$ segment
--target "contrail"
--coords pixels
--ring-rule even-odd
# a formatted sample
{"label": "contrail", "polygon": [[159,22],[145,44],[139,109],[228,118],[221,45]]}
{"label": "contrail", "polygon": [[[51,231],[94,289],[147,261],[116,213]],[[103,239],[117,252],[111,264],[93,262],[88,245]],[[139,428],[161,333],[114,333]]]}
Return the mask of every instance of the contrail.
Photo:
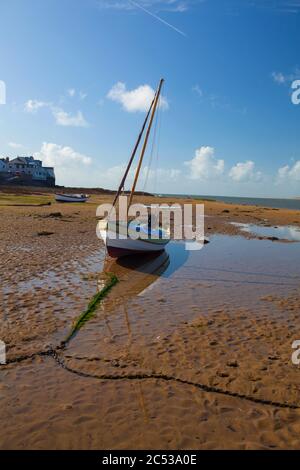
{"label": "contrail", "polygon": [[185,33],[178,29],[174,26],[161,18],[145,8],[141,5],[132,0],[129,0],[129,2],[135,6],[156,19],[172,29],[178,33],[185,37],[187,37],[187,35]]}

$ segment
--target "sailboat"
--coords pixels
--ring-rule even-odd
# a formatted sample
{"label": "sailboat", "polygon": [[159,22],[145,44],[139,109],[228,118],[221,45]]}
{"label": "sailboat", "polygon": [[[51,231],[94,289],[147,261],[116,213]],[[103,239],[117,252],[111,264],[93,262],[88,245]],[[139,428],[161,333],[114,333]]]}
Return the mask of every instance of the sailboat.
{"label": "sailboat", "polygon": [[[136,227],[126,221],[119,220],[115,223],[110,222],[109,216],[99,221],[98,225],[98,229],[106,246],[108,255],[114,258],[118,258],[123,256],[162,251],[170,239],[170,232],[158,225],[154,228],[150,216],[145,223],[140,223]],[[145,131],[145,135],[133,183],[130,194],[128,207],[130,207],[134,196],[149,138],[155,114],[159,104],[159,100],[164,79],[161,79],[145,119],[128,164],[113,202],[113,207],[115,207],[121,194],[124,190],[125,182],[143,136]],[[130,236],[131,231],[140,232],[141,236],[135,237]]]}

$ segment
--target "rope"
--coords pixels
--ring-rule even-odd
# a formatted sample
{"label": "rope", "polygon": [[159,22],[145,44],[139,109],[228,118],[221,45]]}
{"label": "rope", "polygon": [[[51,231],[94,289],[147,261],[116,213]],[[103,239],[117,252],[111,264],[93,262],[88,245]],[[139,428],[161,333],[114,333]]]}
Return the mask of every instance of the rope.
{"label": "rope", "polygon": [[[154,177],[155,186],[157,182],[158,162],[159,148],[160,140],[160,136],[162,116],[162,111],[159,106],[156,114],[154,128],[152,144],[150,155],[149,163],[147,169],[146,175],[143,187],[143,191],[145,191],[146,185],[147,187],[150,172],[153,161],[153,157],[155,153],[156,153],[155,162]],[[156,152],[155,151],[155,144],[156,146]],[[163,91],[163,86],[162,89]]]}
{"label": "rope", "polygon": [[[64,360],[57,352],[64,349],[65,345],[63,345],[56,348],[38,352],[25,356],[21,356],[12,360],[7,361],[7,365],[20,362],[37,357],[50,357],[63,369],[80,377],[93,379],[110,381],[115,380],[146,380],[155,379],[169,382],[173,381],[181,384],[195,387],[207,393],[214,393],[240,399],[258,404],[287,409],[292,409],[296,410],[300,409],[300,404],[285,402],[280,402],[272,400],[256,397],[238,392],[234,392],[217,387],[188,380],[178,377],[158,372],[146,373],[142,372],[138,373],[118,375],[116,374],[94,374],[74,369],[66,364]],[[4,366],[1,364],[0,369]]]}
{"label": "rope", "polygon": [[155,161],[155,170],[154,189],[154,193],[158,192],[157,191],[158,177],[158,169],[159,151],[160,141],[161,133],[162,121],[162,117],[163,113],[161,112],[159,116],[158,131],[157,145],[157,149]]}
{"label": "rope", "polygon": [[142,189],[144,192],[147,185],[152,164],[155,146],[156,139],[157,133],[157,127],[159,114],[160,112],[158,107],[158,109],[155,118],[153,134],[152,143],[151,148],[149,161],[147,167],[147,169],[143,186],[143,189]]}

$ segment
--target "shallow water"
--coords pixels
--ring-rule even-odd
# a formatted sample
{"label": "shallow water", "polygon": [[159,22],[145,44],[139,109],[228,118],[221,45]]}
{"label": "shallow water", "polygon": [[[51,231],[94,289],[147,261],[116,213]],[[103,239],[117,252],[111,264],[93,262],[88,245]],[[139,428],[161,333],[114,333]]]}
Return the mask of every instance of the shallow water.
{"label": "shallow water", "polygon": [[248,240],[242,237],[216,235],[211,238],[211,242],[198,251],[186,251],[182,242],[170,242],[166,251],[153,257],[114,261],[104,268],[116,274],[120,281],[113,289],[98,310],[97,315],[82,328],[68,349],[71,356],[98,357],[117,355],[134,344],[136,348],[149,348],[163,336],[169,335],[179,326],[200,316],[208,316],[216,311],[234,314],[238,310],[252,310],[253,315],[276,315],[272,304],[261,301],[263,297],[271,295],[285,296],[297,289],[300,284],[300,246],[296,244],[275,244],[267,240]]}
{"label": "shallow water", "polygon": [[295,226],[267,226],[252,224],[240,223],[232,222],[232,224],[237,226],[241,228],[241,230],[250,233],[260,236],[267,237],[275,237],[279,239],[287,240],[292,241],[300,241],[300,228]]}
{"label": "shallow water", "polygon": [[208,316],[217,309],[234,313],[237,308],[253,309],[254,313],[269,308],[269,315],[273,314],[270,306],[263,305],[260,299],[264,296],[274,294],[283,296],[300,286],[300,245],[296,243],[291,244],[273,243],[267,240],[248,240],[243,237],[215,235],[200,250],[186,251],[184,243],[171,241],[164,252],[159,254],[104,261],[104,250],[101,249],[78,262],[63,265],[60,270],[48,270],[36,277],[5,288],[1,335],[11,337],[9,355],[39,350],[45,343],[57,344],[66,337],[75,319],[84,311],[93,295],[103,288],[104,272],[114,272],[120,282],[115,286],[98,309],[94,318],[82,328],[70,346],[89,355],[96,347],[95,354],[104,340],[109,341],[112,337],[116,347],[128,339],[128,325],[130,325],[131,337],[138,343],[150,344],[157,336],[168,334],[178,326],[198,316]]}

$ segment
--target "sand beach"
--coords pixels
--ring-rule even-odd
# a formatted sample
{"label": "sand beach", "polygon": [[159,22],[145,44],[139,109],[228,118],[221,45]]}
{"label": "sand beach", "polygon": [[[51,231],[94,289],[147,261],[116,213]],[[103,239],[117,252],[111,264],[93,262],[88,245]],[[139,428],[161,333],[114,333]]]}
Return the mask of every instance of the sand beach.
{"label": "sand beach", "polygon": [[[254,224],[260,227],[292,226],[297,233],[300,228],[300,211],[228,204],[205,200],[205,234],[211,242],[196,252],[186,252],[180,242],[170,242],[166,252],[134,261],[106,259],[103,242],[96,237],[96,209],[98,204],[112,200],[112,194],[93,194],[86,204],[57,204],[49,191],[4,192],[0,194],[1,321],[0,338],[7,345],[7,364],[0,366],[0,414],[1,418],[0,443],[1,449],[248,449],[299,449],[300,409],[299,366],[292,364],[292,342],[300,338],[300,247],[297,241],[253,233],[240,224]],[[113,273],[119,281],[99,304],[90,319],[66,343],[71,328],[103,284],[107,273]],[[154,196],[139,196],[136,200],[149,204],[158,200]],[[191,201],[159,198],[159,203],[182,203]]]}

